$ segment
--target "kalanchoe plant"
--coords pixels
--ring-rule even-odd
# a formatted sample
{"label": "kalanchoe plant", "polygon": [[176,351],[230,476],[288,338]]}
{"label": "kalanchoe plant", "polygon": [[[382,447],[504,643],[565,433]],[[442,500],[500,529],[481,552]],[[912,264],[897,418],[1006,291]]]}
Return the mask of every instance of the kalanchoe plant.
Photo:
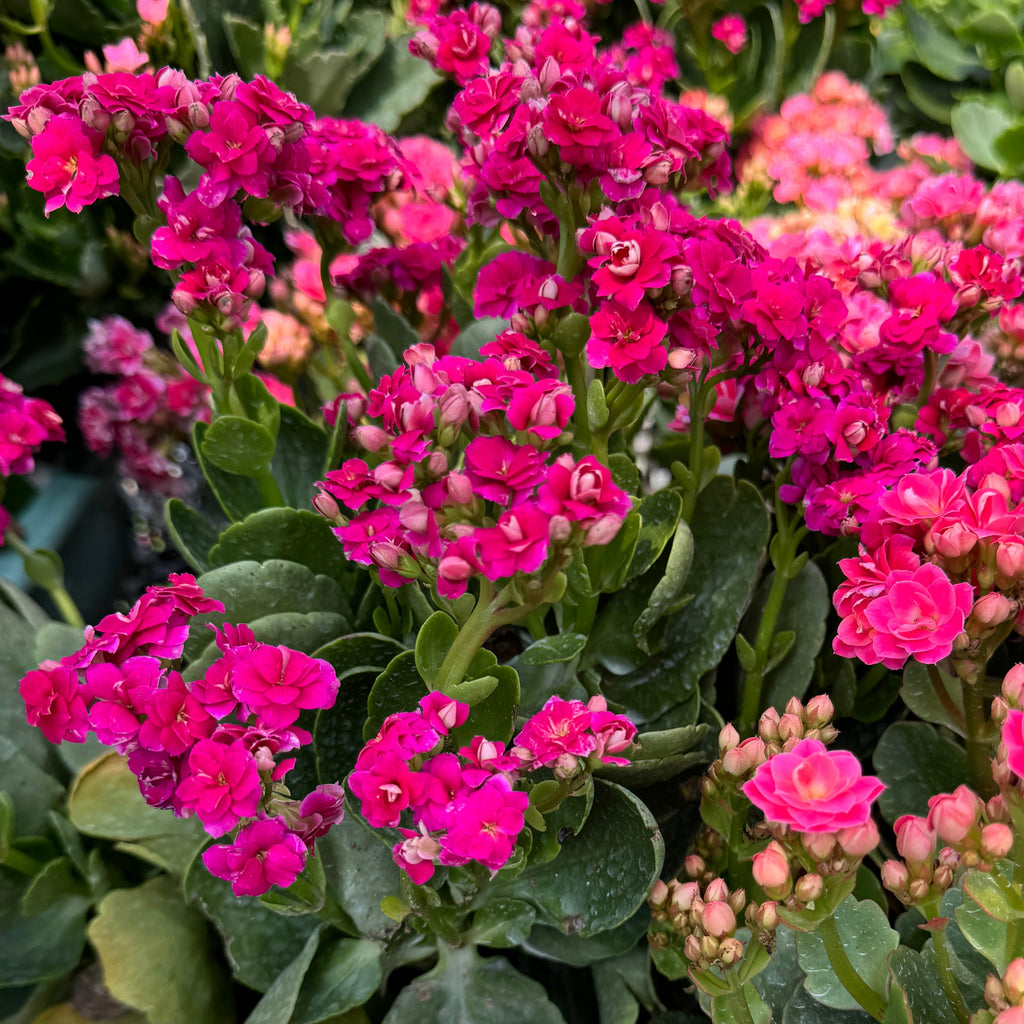
{"label": "kalanchoe plant", "polygon": [[[236,978],[262,992],[256,1016],[296,1024],[361,1012],[373,1020],[586,1020],[534,958],[597,966],[585,999],[601,1018],[704,1009],[717,1021],[820,1020],[859,1009],[879,1021],[980,1019],[1016,1010],[1021,894],[1021,700],[1015,668],[991,703],[1020,612],[1019,392],[1012,386],[1020,275],[1015,186],[975,183],[954,145],[919,138],[885,171],[867,161],[892,143],[884,113],[836,73],[756,127],[735,188],[726,126],[678,98],[647,56],[671,51],[668,37],[644,24],[605,45],[575,7],[531,4],[507,37],[497,8],[419,9],[412,49],[451,81],[446,123],[459,155],[355,121],[320,116],[264,77],[98,72],[27,90],[9,116],[31,143],[30,182],[53,211],[124,197],[181,316],[172,350],[212,409],[192,427],[195,453],[221,517],[170,499],[168,527],[191,568],[21,676],[27,717],[51,740],[83,741],[89,731],[120,753],[95,763],[135,775],[143,799],[175,828],[197,823],[216,843],[190,847],[184,889],[219,926]],[[293,955],[256,983],[241,948],[276,913]],[[743,48],[735,11],[707,26],[716,46]],[[755,212],[770,191],[783,215],[745,225],[707,212]],[[97,941],[110,986],[148,1012]],[[276,222],[296,259],[273,285]],[[823,14],[804,3],[785,9],[791,22]],[[126,372],[136,353],[130,344],[108,368]],[[237,898],[257,922],[241,930]],[[260,359],[283,379],[253,375]]]}

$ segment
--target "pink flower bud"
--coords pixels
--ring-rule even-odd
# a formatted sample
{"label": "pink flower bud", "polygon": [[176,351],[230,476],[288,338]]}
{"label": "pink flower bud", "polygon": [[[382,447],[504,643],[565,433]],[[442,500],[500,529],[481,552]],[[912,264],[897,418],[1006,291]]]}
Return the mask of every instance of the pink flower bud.
{"label": "pink flower bud", "polygon": [[803,846],[816,861],[829,861],[832,857],[835,845],[835,837],[833,833],[825,832],[821,833],[803,833],[800,838]]}
{"label": "pink flower bud", "polygon": [[694,899],[698,898],[699,894],[699,885],[695,882],[686,882],[688,883],[677,884],[672,894],[671,903],[673,913],[687,913],[693,904]]}
{"label": "pink flower bud", "polygon": [[1002,685],[1002,694],[1011,708],[1019,708],[1024,700],[1024,664],[1018,663],[1009,670],[1004,678]]}
{"label": "pink flower bud", "polygon": [[723,769],[727,775],[736,778],[740,778],[752,771],[764,761],[766,757],[765,745],[761,737],[751,737],[741,742],[737,747],[726,752],[722,759]]}
{"label": "pink flower bud", "polygon": [[883,885],[892,892],[905,892],[909,883],[909,873],[906,867],[902,862],[894,860],[888,860],[883,863],[881,870],[881,877]]}
{"label": "pink flower bud", "polygon": [[704,899],[709,902],[728,901],[729,890],[725,880],[719,877],[712,880],[707,886],[704,893]]}
{"label": "pink flower bud", "polygon": [[1002,983],[1006,998],[1012,1004],[1019,1004],[1024,1002],[1024,958],[1019,957],[1009,963],[1002,979]]}
{"label": "pink flower bud", "polygon": [[1013,609],[1010,601],[1002,594],[997,591],[993,591],[979,598],[975,603],[967,622],[967,628],[969,632],[976,632],[995,627],[1009,618]]}
{"label": "pink flower bud", "polygon": [[804,729],[802,718],[799,715],[787,712],[781,716],[778,727],[778,734],[783,743],[793,739],[799,739],[803,737]]}
{"label": "pink flower bud", "polygon": [[994,823],[985,826],[982,830],[980,847],[982,856],[988,861],[996,861],[1005,858],[1009,853],[1013,845],[1013,832],[1007,825],[1000,823]]}
{"label": "pink flower bud", "polygon": [[805,720],[809,728],[819,728],[830,722],[834,716],[834,706],[828,695],[822,694],[814,697],[806,704],[804,714]]}
{"label": "pink flower bud", "polygon": [[700,961],[702,957],[700,941],[694,934],[689,934],[685,940],[683,949],[684,955],[687,959],[696,964]]}
{"label": "pink flower bud", "polygon": [[660,879],[656,881],[648,898],[648,904],[655,909],[663,909],[667,906],[669,895],[669,890],[667,884]]}
{"label": "pink flower bud", "polygon": [[820,898],[823,888],[823,880],[820,875],[814,873],[805,875],[796,881],[795,892],[796,898],[800,903],[809,904]]}
{"label": "pink flower bud", "polygon": [[724,966],[729,966],[737,962],[743,956],[743,944],[738,938],[731,937],[723,940],[719,946],[719,958]]}
{"label": "pink flower bud", "polygon": [[961,785],[951,794],[940,794],[929,799],[929,809],[928,822],[940,839],[947,843],[954,844],[962,842],[978,823],[978,818],[983,806],[979,797],[965,785]]}
{"label": "pink flower bud", "polygon": [[935,850],[935,833],[927,819],[912,815],[904,815],[895,821],[894,828],[896,836],[897,850],[901,857],[912,863],[931,861]]}
{"label": "pink flower bud", "polygon": [[706,869],[706,864],[703,858],[695,854],[691,854],[686,857],[684,861],[684,870],[688,877],[696,879],[703,875]]}
{"label": "pink flower bud", "polygon": [[592,524],[587,530],[584,546],[601,546],[609,543],[616,535],[621,527],[623,519],[616,515],[605,515]]}
{"label": "pink flower bud", "polygon": [[862,858],[877,846],[880,838],[877,827],[872,819],[870,819],[862,825],[840,830],[837,834],[839,845],[848,857],[856,859]]}
{"label": "pink flower bud", "polygon": [[738,732],[731,723],[725,726],[720,732],[718,740],[718,747],[720,756],[733,749],[739,745],[740,739]]}
{"label": "pink flower bud", "polygon": [[993,1024],[1024,1024],[1024,1006],[1016,1005],[1001,1011],[994,1019]]}
{"label": "pink flower bud", "polygon": [[321,490],[312,500],[313,507],[325,518],[337,525],[342,525],[344,521],[339,505],[332,496]]}
{"label": "pink flower bud", "polygon": [[777,742],[779,738],[779,716],[777,711],[773,708],[768,708],[761,716],[758,725],[758,734],[765,743]]}
{"label": "pink flower bud", "polygon": [[723,938],[730,935],[735,931],[737,924],[736,917],[731,907],[724,901],[717,900],[704,903],[701,913],[701,924],[706,933],[715,938]]}
{"label": "pink flower bud", "polygon": [[754,855],[752,862],[752,871],[754,879],[766,893],[777,899],[785,898],[792,886],[792,876],[788,858],[779,843],[772,841],[764,850]]}
{"label": "pink flower bud", "polygon": [[778,925],[779,921],[777,902],[770,900],[761,904],[757,911],[755,918],[756,923],[762,928],[769,931],[774,931]]}

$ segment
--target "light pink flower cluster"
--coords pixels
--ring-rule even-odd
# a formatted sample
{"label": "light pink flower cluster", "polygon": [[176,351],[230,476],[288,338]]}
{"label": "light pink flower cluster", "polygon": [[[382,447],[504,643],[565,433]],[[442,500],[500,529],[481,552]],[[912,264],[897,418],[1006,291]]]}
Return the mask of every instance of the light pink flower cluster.
{"label": "light pink flower cluster", "polygon": [[419,711],[395,713],[385,720],[377,736],[365,745],[348,780],[348,787],[360,801],[361,813],[373,828],[398,828],[404,838],[393,847],[393,858],[417,885],[431,879],[437,865],[462,866],[476,861],[496,873],[512,856],[530,798],[520,787],[523,773],[554,764],[556,776],[566,779],[583,774],[601,762],[625,765],[626,759],[613,756],[629,747],[637,730],[627,718],[608,712],[603,698],[593,697],[588,704],[553,698],[527,722],[508,753],[502,744],[477,735],[456,753],[449,751],[451,731],[466,722],[470,707],[434,691],[420,701]]}
{"label": "light pink flower cluster", "polygon": [[78,424],[88,448],[104,457],[119,452],[119,473],[136,480],[143,488],[156,494],[181,495],[186,487],[180,465],[169,455],[173,447],[186,441],[195,422],[210,420],[208,389],[183,372],[175,360],[155,347],[151,335],[118,316],[110,316],[89,321],[89,332],[83,342],[86,364],[92,372],[115,377],[110,383],[85,389],[79,397]]}
{"label": "light pink flower cluster", "polygon": [[[49,403],[41,399],[25,396],[21,387],[14,381],[0,374],[0,498],[3,498],[3,480],[7,477],[31,473],[34,468],[34,453],[46,441],[63,441],[65,437],[61,419]],[[10,521],[9,514],[0,503],[0,547],[3,543],[3,535]]]}
{"label": "light pink flower cluster", "polygon": [[838,654],[897,669],[911,656],[921,663],[934,664],[984,636],[1020,613],[1019,587],[1024,577],[1024,509],[1017,511],[1024,494],[1015,494],[1007,477],[993,470],[981,475],[943,469],[908,475],[883,495],[862,529],[859,556],[839,561],[847,580],[836,591],[834,604],[842,619],[833,647]]}
{"label": "light pink flower cluster", "polygon": [[575,547],[609,542],[632,506],[629,498],[612,480],[609,470],[591,456],[550,458],[548,450],[561,439],[574,407],[569,387],[559,381],[548,353],[525,337],[508,332],[482,348],[483,361],[437,355],[426,345],[407,351],[406,364],[371,390],[366,411],[382,425],[359,424],[350,431],[369,459],[351,458],[321,481],[317,509],[338,520],[337,503],[359,513],[349,521],[340,519],[335,531],[351,560],[376,567],[383,584],[397,588],[411,579],[426,578],[448,599],[462,596],[471,577],[482,576],[492,581],[540,572],[546,565],[561,565]]}
{"label": "light pink flower cluster", "polygon": [[181,656],[194,616],[224,611],[222,603],[207,597],[191,575],[177,574],[163,587],[150,587],[127,614],[113,613],[85,631],[85,646],[60,661],[45,661],[19,684],[29,723],[38,727],[51,742],[83,742],[90,733],[125,756],[147,803],[185,817],[196,815],[209,835],[222,837],[248,819],[258,819],[240,831],[232,846],[212,848],[203,858],[212,872],[232,881],[236,894],[257,895],[273,884],[289,885],[302,866],[306,849],[342,816],[343,794],[338,786],[321,786],[300,803],[284,796],[275,789],[296,761],[283,755],[311,742],[311,735],[295,723],[302,711],[332,707],[340,685],[330,664],[289,648],[258,643],[248,626],[226,624],[215,632],[221,655],[200,678],[187,683],[172,666]]}

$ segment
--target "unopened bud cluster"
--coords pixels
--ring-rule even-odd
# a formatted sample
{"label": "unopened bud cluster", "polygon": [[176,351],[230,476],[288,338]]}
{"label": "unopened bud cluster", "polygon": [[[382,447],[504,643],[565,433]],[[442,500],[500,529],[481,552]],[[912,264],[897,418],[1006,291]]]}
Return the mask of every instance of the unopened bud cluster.
{"label": "unopened bud cluster", "polygon": [[1019,957],[1009,963],[1001,979],[993,974],[987,977],[984,990],[985,1002],[990,1010],[980,1010],[971,1017],[971,1024],[1020,1024],[1024,1021],[1024,958]]}
{"label": "unopened bud cluster", "polygon": [[752,932],[769,933],[778,922],[773,903],[747,905],[746,891],[741,888],[730,891],[722,878],[715,878],[702,889],[698,882],[657,881],[648,899],[653,921],[649,931],[649,941],[654,948],[680,947],[683,955],[697,970],[706,970],[712,966],[730,968],[743,957],[744,943],[736,935],[739,920],[744,917]]}
{"label": "unopened bud cluster", "polygon": [[905,815],[895,821],[896,844],[901,860],[887,860],[882,867],[882,883],[905,905],[921,904],[936,899],[949,888],[960,869],[973,868],[988,872],[995,862],[1007,856],[1013,844],[1013,834],[1007,822],[1008,814],[1005,800],[1000,796],[993,797],[986,803],[966,786],[962,785],[951,794],[938,794],[930,799],[928,817]]}

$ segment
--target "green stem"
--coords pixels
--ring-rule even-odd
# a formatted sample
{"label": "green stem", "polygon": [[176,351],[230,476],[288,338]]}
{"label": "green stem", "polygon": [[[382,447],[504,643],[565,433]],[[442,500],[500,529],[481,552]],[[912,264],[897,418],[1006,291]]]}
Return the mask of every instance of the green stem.
{"label": "green stem", "polygon": [[985,698],[981,680],[973,684],[965,683],[963,687],[966,733],[965,737],[968,766],[972,785],[976,792],[985,799],[993,795],[996,787],[993,780],[986,731]]}
{"label": "green stem", "polygon": [[19,851],[9,847],[0,862],[2,866],[18,872],[29,877],[35,876],[43,866],[41,862]]}
{"label": "green stem", "polygon": [[729,992],[726,998],[732,1010],[735,1021],[739,1024],[755,1024],[754,1020],[750,1011],[744,990],[745,986]]}
{"label": "green stem", "polygon": [[[67,624],[76,628],[84,628],[85,622],[74,600],[61,582],[55,582],[48,585],[32,579],[47,591],[62,618]],[[12,530],[8,530],[3,536],[4,542],[16,551],[26,563],[26,572],[31,576],[28,572],[28,560],[35,556],[35,552]]]}
{"label": "green stem", "polygon": [[595,620],[598,606],[598,599],[596,595],[592,597],[580,597],[578,604],[573,628],[576,633],[589,636]]}
{"label": "green stem", "polygon": [[690,382],[690,440],[689,469],[693,477],[692,486],[683,496],[682,519],[688,523],[692,517],[701,486],[704,440],[704,425],[703,410],[705,391],[705,382],[703,377]]}
{"label": "green stem", "polygon": [[818,932],[822,939],[829,961],[834,972],[848,992],[864,1010],[879,1022],[883,1021],[886,1010],[886,1002],[858,973],[847,955],[835,921],[834,916],[828,916],[819,925]]}
{"label": "green stem", "polygon": [[971,1015],[965,1003],[954,976],[944,929],[938,929],[932,932],[933,946],[940,980],[947,999],[960,1024],[968,1024]]}
{"label": "green stem", "polygon": [[[472,613],[460,629],[438,672],[436,683],[437,688],[444,692],[462,682],[469,665],[473,658],[493,632],[507,621],[514,621],[520,614],[508,617],[508,610],[502,612],[507,596],[507,589],[498,592],[493,582],[481,577],[480,584],[480,595]],[[517,613],[527,613],[522,609],[513,609]]]}
{"label": "green stem", "polygon": [[951,720],[963,728],[965,727],[965,719],[964,714],[955,704],[944,684],[937,666],[929,665],[927,669],[936,697]]}
{"label": "green stem", "polygon": [[740,733],[744,733],[751,730],[760,712],[766,663],[771,644],[775,634],[775,626],[782,609],[789,582],[788,576],[782,569],[777,569],[764,607],[754,646],[756,662],[753,668],[744,677],[739,726]]}
{"label": "green stem", "polygon": [[574,357],[565,357],[565,364],[568,381],[572,389],[575,406],[575,413],[573,419],[573,428],[577,444],[589,453],[591,449],[592,439],[587,399],[587,385],[582,354]]}
{"label": "green stem", "polygon": [[924,350],[924,378],[915,404],[919,410],[925,405],[933,392],[937,381],[938,373],[938,354],[929,348]]}

